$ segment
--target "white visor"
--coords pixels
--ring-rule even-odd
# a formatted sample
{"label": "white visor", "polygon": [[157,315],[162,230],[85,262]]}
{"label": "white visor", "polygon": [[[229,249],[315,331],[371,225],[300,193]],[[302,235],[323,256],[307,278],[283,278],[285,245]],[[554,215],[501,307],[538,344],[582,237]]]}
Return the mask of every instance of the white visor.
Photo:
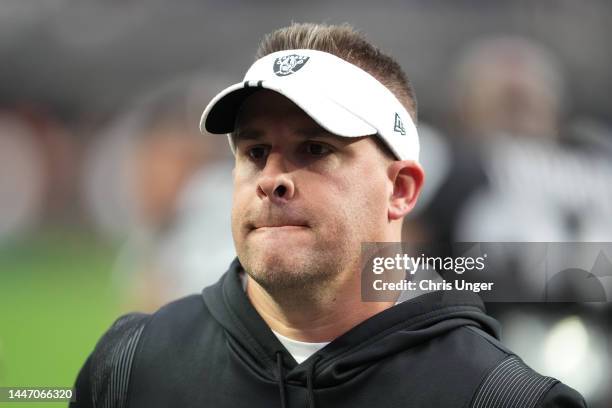
{"label": "white visor", "polygon": [[[215,134],[224,134],[233,132],[237,114],[246,97],[263,88],[277,92],[287,97],[322,127],[333,134],[346,137],[355,137],[377,135],[382,139],[399,160],[419,160],[419,144],[417,130],[408,112],[393,94],[373,76],[356,66],[334,55],[316,50],[299,49],[281,51],[270,54],[256,61],[247,72],[243,81],[227,88],[214,97],[203,112],[200,123],[200,130]],[[234,149],[230,136],[230,146]]]}

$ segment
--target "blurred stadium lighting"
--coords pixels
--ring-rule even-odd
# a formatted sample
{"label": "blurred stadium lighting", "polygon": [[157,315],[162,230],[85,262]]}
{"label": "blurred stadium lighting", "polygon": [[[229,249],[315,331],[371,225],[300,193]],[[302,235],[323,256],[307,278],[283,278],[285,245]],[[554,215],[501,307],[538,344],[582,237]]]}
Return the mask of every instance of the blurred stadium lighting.
{"label": "blurred stadium lighting", "polygon": [[603,384],[609,375],[608,370],[603,363],[606,352],[600,340],[602,337],[594,335],[594,332],[586,327],[582,319],[576,316],[569,316],[557,322],[548,333],[543,348],[543,356],[547,374],[554,376],[564,382],[571,384],[587,398],[596,396],[601,390]]}

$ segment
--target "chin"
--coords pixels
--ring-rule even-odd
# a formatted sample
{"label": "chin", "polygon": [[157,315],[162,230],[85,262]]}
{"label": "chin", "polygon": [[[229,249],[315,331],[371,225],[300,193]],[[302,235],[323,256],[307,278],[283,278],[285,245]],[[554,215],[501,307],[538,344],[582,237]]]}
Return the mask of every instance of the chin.
{"label": "chin", "polygon": [[319,258],[314,252],[299,246],[292,246],[288,248],[259,248],[249,251],[240,258],[243,266],[254,280],[268,291],[272,292],[280,290],[304,288],[315,284],[319,284],[331,276],[336,268],[331,268],[325,263],[321,263]]}
{"label": "chin", "polygon": [[288,275],[299,274],[301,269],[306,266],[308,257],[304,252],[304,248],[300,248],[292,245],[287,246],[275,246],[277,247],[268,246],[256,249],[253,253],[252,259],[254,266],[260,273],[267,274],[277,274]]}
{"label": "chin", "polygon": [[291,264],[293,259],[300,258],[304,260],[315,253],[316,242],[313,236],[302,233],[282,234],[258,233],[253,233],[246,237],[244,244],[247,253],[253,257],[260,259],[268,264],[272,263],[287,264]]}

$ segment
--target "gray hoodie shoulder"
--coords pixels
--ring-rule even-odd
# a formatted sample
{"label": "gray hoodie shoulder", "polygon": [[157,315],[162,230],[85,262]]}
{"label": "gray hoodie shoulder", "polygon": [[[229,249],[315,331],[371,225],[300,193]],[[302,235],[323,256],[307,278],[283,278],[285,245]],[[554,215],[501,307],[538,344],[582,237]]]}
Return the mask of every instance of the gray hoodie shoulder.
{"label": "gray hoodie shoulder", "polygon": [[101,338],[79,374],[76,383],[76,400],[70,404],[71,408],[105,407],[121,408],[126,406],[130,374],[137,346],[150,315],[139,313],[132,313],[120,317]]}
{"label": "gray hoodie shoulder", "polygon": [[509,355],[491,370],[481,383],[470,405],[471,408],[562,408],[587,407],[579,393],[555,379],[539,374],[526,365],[521,359],[514,355]]}

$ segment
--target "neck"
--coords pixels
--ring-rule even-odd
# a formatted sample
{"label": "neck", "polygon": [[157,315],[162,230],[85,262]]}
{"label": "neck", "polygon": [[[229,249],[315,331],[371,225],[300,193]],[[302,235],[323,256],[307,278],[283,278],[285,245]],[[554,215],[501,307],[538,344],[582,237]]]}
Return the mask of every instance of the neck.
{"label": "neck", "polygon": [[344,275],[352,278],[331,283],[326,287],[311,291],[293,291],[289,296],[272,295],[248,275],[247,295],[254,307],[271,329],[291,339],[308,342],[328,342],[338,337],[363,321],[392,306],[395,302],[362,302],[359,273],[352,273]]}

